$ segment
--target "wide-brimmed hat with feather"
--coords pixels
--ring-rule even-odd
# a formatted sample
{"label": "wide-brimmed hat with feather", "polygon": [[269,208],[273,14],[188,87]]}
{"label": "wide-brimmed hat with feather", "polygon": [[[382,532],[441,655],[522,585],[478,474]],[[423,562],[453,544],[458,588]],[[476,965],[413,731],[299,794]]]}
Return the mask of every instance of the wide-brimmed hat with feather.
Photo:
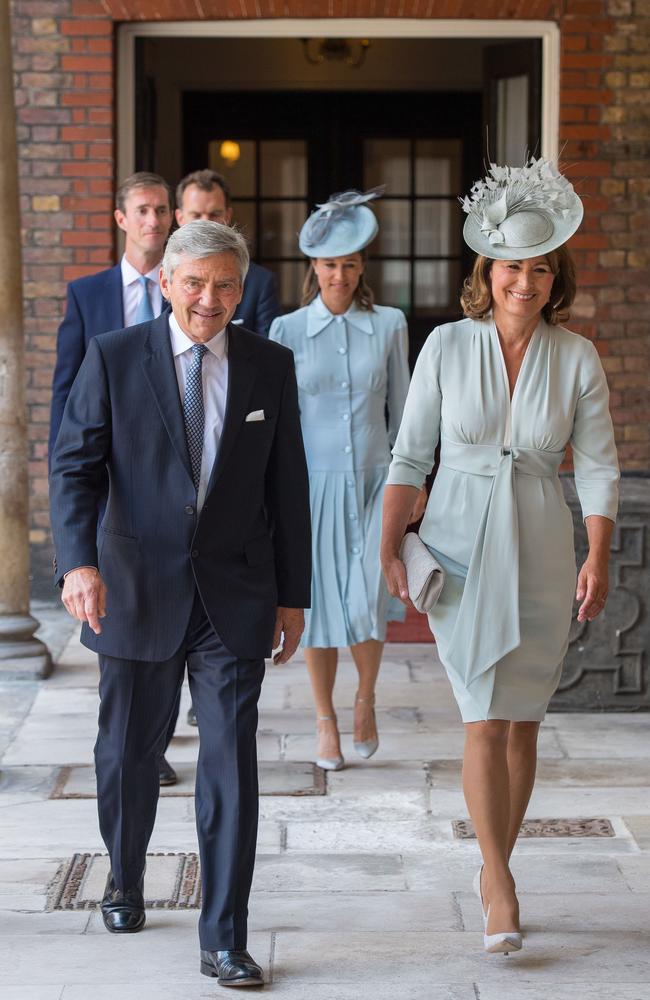
{"label": "wide-brimmed hat with feather", "polygon": [[560,173],[555,164],[544,158],[530,158],[523,167],[498,166],[492,163],[486,177],[473,185],[469,195],[459,200],[467,216],[463,232],[465,243],[478,254],[493,259],[525,259],[543,255],[561,246],[576,232],[583,218],[583,206],[571,183]]}

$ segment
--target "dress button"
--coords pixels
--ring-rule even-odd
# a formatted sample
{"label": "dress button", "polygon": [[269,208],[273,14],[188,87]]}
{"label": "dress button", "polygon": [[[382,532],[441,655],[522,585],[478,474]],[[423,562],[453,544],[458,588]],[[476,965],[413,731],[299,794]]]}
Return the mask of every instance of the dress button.
{"label": "dress button", "polygon": [[197,558],[199,554],[198,551],[199,550],[194,549],[191,553],[192,558]]}
{"label": "dress button", "polygon": [[348,454],[350,453],[352,449],[350,445],[346,445],[344,449],[343,449],[346,454]]}
{"label": "dress button", "polygon": [[357,555],[361,552],[360,551],[359,547],[356,547],[356,546],[351,549],[352,554]]}
{"label": "dress button", "polygon": [[341,381],[341,388],[343,389],[347,389],[348,387],[348,383],[347,381],[343,381],[342,383]]}
{"label": "dress button", "polygon": [[343,415],[342,413],[342,418],[344,421],[348,421],[350,418],[350,414],[348,413],[344,413]]}
{"label": "dress button", "polygon": [[357,514],[355,513],[350,513],[348,516],[350,520],[356,520],[357,518]]}
{"label": "dress button", "polygon": [[194,513],[194,508],[190,505],[186,505],[184,508],[184,512],[189,515],[195,514]]}
{"label": "dress button", "polygon": [[350,479],[346,480],[347,487],[354,487],[355,483],[354,480]]}
{"label": "dress button", "polygon": [[339,347],[338,349],[338,353],[342,355],[345,355],[347,352],[347,348],[345,347]]}

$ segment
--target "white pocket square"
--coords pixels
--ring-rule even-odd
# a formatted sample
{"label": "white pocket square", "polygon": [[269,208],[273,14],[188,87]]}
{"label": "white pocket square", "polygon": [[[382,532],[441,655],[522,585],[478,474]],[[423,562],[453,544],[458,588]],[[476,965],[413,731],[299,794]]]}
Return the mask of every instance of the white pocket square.
{"label": "white pocket square", "polygon": [[265,421],[265,414],[263,409],[252,411],[245,417],[245,422],[261,421]]}

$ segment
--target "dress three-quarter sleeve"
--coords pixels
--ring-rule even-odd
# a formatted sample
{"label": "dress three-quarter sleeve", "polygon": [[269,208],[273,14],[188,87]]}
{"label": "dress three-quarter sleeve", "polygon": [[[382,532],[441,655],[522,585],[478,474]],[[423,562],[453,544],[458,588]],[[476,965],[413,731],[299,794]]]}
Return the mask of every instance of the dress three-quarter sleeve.
{"label": "dress three-quarter sleeve", "polygon": [[392,448],[396,440],[402,417],[409,387],[410,376],[408,364],[408,328],[405,316],[399,311],[399,324],[394,336],[387,362],[387,388],[388,428],[389,442]]}
{"label": "dress three-quarter sleeve", "polygon": [[393,456],[387,480],[387,485],[407,485],[420,489],[432,469],[440,431],[441,408],[442,396],[440,386],[441,342],[440,328],[436,328],[429,336],[420,353],[413,374],[398,435],[392,452]]}
{"label": "dress three-quarter sleeve", "polygon": [[590,515],[600,515],[615,521],[618,507],[618,490],[619,470],[612,422],[609,410],[609,393],[605,375],[596,348],[588,342],[581,368],[580,393],[576,407],[571,442],[573,453],[575,483],[584,519]]}

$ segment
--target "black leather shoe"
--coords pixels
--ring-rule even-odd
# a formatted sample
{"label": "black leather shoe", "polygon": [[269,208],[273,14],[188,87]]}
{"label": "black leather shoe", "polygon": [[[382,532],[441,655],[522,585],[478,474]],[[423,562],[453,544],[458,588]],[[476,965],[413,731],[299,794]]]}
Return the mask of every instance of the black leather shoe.
{"label": "black leather shoe", "polygon": [[217,978],[219,985],[226,986],[263,986],[264,982],[262,969],[257,965],[246,950],[235,950],[209,951],[201,950],[201,959],[200,970],[203,975]]}
{"label": "black leather shoe", "polygon": [[159,784],[162,786],[168,786],[176,784],[178,779],[175,771],[164,756],[162,756],[159,761]]}
{"label": "black leather shoe", "polygon": [[198,726],[198,722],[195,709],[192,703],[189,709],[187,715],[187,724],[194,727]]}
{"label": "black leather shoe", "polygon": [[116,887],[113,879],[112,872],[109,872],[104,895],[101,904],[101,908],[104,925],[110,933],[134,933],[139,931],[144,927],[146,918],[143,894],[143,887],[144,875],[139,881],[137,885],[123,892]]}

